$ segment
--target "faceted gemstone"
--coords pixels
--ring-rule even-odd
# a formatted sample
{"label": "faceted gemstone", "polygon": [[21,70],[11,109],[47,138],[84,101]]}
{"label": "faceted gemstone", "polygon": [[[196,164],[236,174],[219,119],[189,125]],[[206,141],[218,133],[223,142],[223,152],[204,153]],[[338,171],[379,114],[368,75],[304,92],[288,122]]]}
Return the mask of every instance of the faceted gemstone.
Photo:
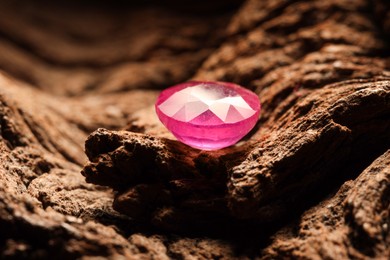
{"label": "faceted gemstone", "polygon": [[223,148],[235,144],[253,128],[258,119],[260,111],[260,103],[257,95],[249,90],[232,83],[220,82],[205,82],[191,81],[171,87],[161,92],[155,106],[157,115],[161,121],[173,134],[177,139],[190,146],[204,150],[213,150]]}

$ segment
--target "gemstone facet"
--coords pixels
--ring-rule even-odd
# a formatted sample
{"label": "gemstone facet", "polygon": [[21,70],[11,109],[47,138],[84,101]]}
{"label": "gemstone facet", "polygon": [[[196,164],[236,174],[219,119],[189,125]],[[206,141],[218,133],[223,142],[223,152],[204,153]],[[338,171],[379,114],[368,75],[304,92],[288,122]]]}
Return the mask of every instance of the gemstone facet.
{"label": "gemstone facet", "polygon": [[253,128],[258,119],[260,111],[260,103],[257,95],[249,90],[232,83],[222,82],[209,82],[191,81],[174,86],[162,91],[155,105],[156,113],[161,121],[173,134],[180,141],[192,147],[204,150],[214,150],[226,147],[235,144]]}

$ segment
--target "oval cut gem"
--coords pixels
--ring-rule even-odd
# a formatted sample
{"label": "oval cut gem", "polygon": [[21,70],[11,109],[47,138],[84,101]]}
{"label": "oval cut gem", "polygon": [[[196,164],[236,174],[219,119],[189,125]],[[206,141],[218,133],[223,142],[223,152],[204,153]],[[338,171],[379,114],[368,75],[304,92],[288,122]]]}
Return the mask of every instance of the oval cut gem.
{"label": "oval cut gem", "polygon": [[236,143],[250,131],[254,126],[258,119],[260,111],[260,103],[257,95],[251,91],[233,83],[222,82],[196,81],[192,81],[173,86],[161,92],[155,105],[156,113],[161,121],[173,134],[180,141],[192,147],[204,150],[214,150],[230,146]]}

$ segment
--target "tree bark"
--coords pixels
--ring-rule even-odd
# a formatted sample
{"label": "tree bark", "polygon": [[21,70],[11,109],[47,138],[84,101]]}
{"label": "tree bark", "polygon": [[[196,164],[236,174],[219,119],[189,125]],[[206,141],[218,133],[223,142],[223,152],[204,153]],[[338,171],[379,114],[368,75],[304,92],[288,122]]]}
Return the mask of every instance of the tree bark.
{"label": "tree bark", "polygon": [[[0,258],[38,258],[123,257],[131,259],[280,259],[387,259],[390,255],[390,80],[389,62],[390,6],[386,1],[357,0],[301,1],[279,0],[213,1],[168,1],[165,6],[156,1],[115,2],[97,1],[1,1],[0,9]],[[171,85],[193,79],[235,82],[256,92],[262,104],[261,116],[255,128],[235,146],[212,152],[193,149],[175,140],[158,120],[154,112],[154,103],[159,91]]]}

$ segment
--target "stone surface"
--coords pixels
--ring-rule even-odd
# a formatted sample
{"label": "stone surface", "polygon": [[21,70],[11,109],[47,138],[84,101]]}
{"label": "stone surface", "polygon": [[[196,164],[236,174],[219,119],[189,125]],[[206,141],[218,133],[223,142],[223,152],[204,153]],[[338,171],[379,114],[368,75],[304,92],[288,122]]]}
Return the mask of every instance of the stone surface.
{"label": "stone surface", "polygon": [[[247,0],[238,8],[238,1],[184,1],[170,0],[164,6],[156,1],[46,1],[5,1],[0,2],[0,141],[0,259],[124,258],[130,259],[387,259],[390,245],[389,193],[390,87],[388,34],[390,9],[388,1],[351,0],[307,1],[273,0]],[[231,81],[251,89],[260,97],[263,106],[259,123],[238,145],[217,151],[198,151],[179,142],[162,126],[154,112],[155,99],[163,88],[188,80]]]}
{"label": "stone surface", "polygon": [[155,105],[157,115],[161,121],[173,134],[177,139],[192,147],[204,150],[217,150],[234,144],[247,134],[254,126],[258,119],[260,111],[260,105],[259,100],[256,94],[247,90],[242,87],[232,83],[220,82],[198,82],[194,81],[180,84],[169,88],[161,92]]}

